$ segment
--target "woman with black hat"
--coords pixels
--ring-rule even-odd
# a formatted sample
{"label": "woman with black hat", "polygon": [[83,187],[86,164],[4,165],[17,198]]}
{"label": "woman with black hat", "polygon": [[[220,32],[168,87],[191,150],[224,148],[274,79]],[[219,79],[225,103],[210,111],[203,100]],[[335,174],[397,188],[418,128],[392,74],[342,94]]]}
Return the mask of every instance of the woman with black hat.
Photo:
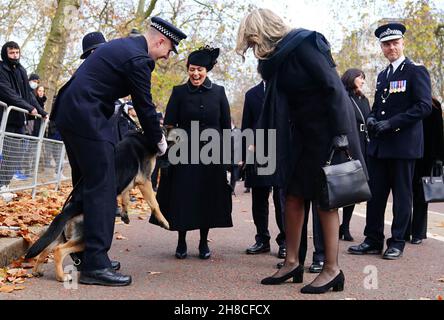
{"label": "woman with black hat", "polygon": [[[186,233],[190,230],[200,229],[199,258],[208,259],[211,255],[207,239],[209,228],[215,228],[232,227],[231,209],[232,211],[231,190],[227,182],[225,169],[222,164],[208,164],[204,165],[200,160],[198,164],[191,164],[188,160],[187,164],[180,163],[162,170],[157,197],[161,210],[170,224],[170,229],[178,232],[179,237],[175,256],[179,259],[184,259],[187,255]],[[189,79],[187,83],[174,87],[165,112],[164,126],[168,128],[179,128],[185,130],[190,138],[192,123],[198,123],[199,134],[206,129],[216,129],[221,137],[223,129],[231,130],[230,109],[224,88],[211,82],[206,74],[213,69],[219,55],[219,49],[207,46],[191,53],[188,58],[187,65]],[[200,141],[199,154],[205,143]],[[191,147],[191,138],[187,141]],[[152,217],[151,222],[156,223]],[[188,150],[193,151],[189,146]]]}

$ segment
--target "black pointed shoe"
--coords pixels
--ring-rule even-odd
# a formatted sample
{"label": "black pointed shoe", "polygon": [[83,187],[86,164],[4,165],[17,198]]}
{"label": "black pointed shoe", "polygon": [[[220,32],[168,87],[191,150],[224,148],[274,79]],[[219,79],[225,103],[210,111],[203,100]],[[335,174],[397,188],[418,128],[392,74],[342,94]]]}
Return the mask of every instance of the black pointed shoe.
{"label": "black pointed shoe", "polygon": [[117,272],[111,268],[102,269],[90,271],[81,271],[79,279],[79,282],[83,284],[93,285],[114,286],[127,286],[131,284],[132,280],[131,276],[123,275]]}
{"label": "black pointed shoe", "polygon": [[270,252],[270,247],[269,243],[257,242],[254,245],[247,249],[246,248],[246,253],[249,254],[257,254]]}
{"label": "black pointed shoe", "polygon": [[319,287],[315,287],[310,284],[306,286],[301,289],[301,293],[306,294],[321,294],[325,293],[331,289],[336,292],[339,292],[344,290],[345,278],[344,273],[343,275],[342,269],[339,274],[333,279],[330,282],[323,286]]}
{"label": "black pointed shoe", "polygon": [[303,276],[304,268],[302,265],[298,265],[297,267],[288,273],[280,277],[269,277],[262,279],[261,284],[266,285],[277,285],[283,283],[289,279],[293,277],[292,282],[295,283],[302,283],[303,281]]}
{"label": "black pointed shoe", "polygon": [[418,245],[422,243],[422,239],[418,238],[412,238],[411,243],[411,244]]}
{"label": "black pointed shoe", "polygon": [[372,254],[380,254],[382,253],[382,249],[383,248],[370,245],[365,242],[362,243],[358,245],[348,247],[348,253],[357,255]]}
{"label": "black pointed shoe", "polygon": [[403,253],[402,250],[392,247],[390,247],[385,251],[383,255],[383,259],[390,260],[396,260],[402,257]]}
{"label": "black pointed shoe", "polygon": [[345,229],[342,224],[339,229],[339,239],[343,239],[345,241],[350,241],[350,242],[354,241],[354,240],[350,233],[349,229]]}
{"label": "black pointed shoe", "polygon": [[185,259],[187,256],[187,248],[186,244],[184,245],[178,245],[176,249],[175,256],[178,259]]}
{"label": "black pointed shoe", "polygon": [[205,260],[210,258],[211,257],[211,253],[209,248],[207,242],[203,243],[200,243],[199,246],[199,258]]}

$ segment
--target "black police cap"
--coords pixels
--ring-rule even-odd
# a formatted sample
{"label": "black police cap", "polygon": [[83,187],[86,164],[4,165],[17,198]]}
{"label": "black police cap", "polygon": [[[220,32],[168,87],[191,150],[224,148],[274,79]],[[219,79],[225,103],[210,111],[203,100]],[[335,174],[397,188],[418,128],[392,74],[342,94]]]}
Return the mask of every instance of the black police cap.
{"label": "black police cap", "polygon": [[382,42],[398,39],[403,38],[406,31],[406,27],[403,24],[399,23],[389,23],[381,26],[376,29],[375,34],[376,37],[379,38],[379,41]]}
{"label": "black police cap", "polygon": [[152,17],[151,20],[151,27],[155,28],[157,30],[164,35],[173,42],[173,49],[177,54],[177,49],[174,47],[177,46],[180,42],[180,41],[187,38],[187,35],[181,31],[181,30],[170,23],[158,17]]}

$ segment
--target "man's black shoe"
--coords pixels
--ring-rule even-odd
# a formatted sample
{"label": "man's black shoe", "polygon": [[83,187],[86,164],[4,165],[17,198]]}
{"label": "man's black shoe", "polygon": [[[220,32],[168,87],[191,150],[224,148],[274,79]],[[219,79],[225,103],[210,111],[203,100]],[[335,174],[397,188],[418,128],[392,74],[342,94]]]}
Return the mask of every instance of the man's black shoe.
{"label": "man's black shoe", "polygon": [[309,268],[309,272],[312,273],[321,273],[323,269],[324,263],[325,262],[319,261],[314,261]]}
{"label": "man's black shoe", "polygon": [[258,242],[251,246],[250,248],[246,249],[246,253],[249,254],[256,254],[265,253],[270,251],[270,247],[269,243]]}
{"label": "man's black shoe", "polygon": [[392,247],[390,247],[385,251],[383,255],[383,259],[392,260],[396,260],[402,257],[403,252],[399,249]]}
{"label": "man's black shoe", "polygon": [[370,245],[364,242],[358,245],[348,247],[348,253],[353,254],[359,255],[370,254],[381,254],[382,252],[382,248]]}
{"label": "man's black shoe", "polygon": [[278,254],[278,258],[283,259],[287,258],[286,257],[286,249],[285,245],[280,245],[279,247]]}
{"label": "man's black shoe", "polygon": [[131,276],[123,275],[117,272],[111,268],[102,269],[90,271],[83,271],[80,273],[79,282],[83,284],[93,285],[114,286],[127,286],[131,284],[132,280]]}
{"label": "man's black shoe", "polygon": [[418,238],[412,238],[411,243],[412,244],[418,245],[422,243],[422,239]]}

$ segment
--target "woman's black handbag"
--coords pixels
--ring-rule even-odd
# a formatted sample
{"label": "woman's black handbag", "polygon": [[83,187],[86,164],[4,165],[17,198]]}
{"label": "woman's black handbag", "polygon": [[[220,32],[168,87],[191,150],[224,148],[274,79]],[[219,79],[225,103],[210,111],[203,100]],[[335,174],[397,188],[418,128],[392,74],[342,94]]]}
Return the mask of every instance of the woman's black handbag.
{"label": "woman's black handbag", "polygon": [[[422,182],[424,194],[425,203],[444,202],[444,172],[442,162],[435,164],[432,168],[430,177],[422,177]],[[435,168],[438,169],[439,176],[433,176],[433,172]]]}
{"label": "woman's black handbag", "polygon": [[324,167],[322,167],[321,182],[321,187],[319,201],[319,205],[321,209],[327,211],[343,207],[370,200],[371,194],[366,175],[360,161],[352,158],[348,150],[343,150],[347,156],[348,161],[335,165],[331,165],[332,160],[336,150],[332,150],[329,159]]}

